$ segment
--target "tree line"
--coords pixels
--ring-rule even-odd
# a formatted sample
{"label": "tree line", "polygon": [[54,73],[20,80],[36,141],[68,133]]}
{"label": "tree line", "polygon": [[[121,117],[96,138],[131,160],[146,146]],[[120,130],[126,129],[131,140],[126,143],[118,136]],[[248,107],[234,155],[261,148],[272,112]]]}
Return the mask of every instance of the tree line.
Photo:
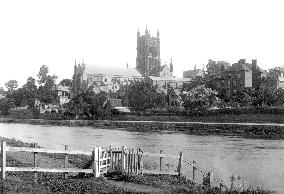
{"label": "tree line", "polygon": [[[18,88],[18,82],[15,80],[10,80],[4,84],[8,90],[6,97],[0,100],[0,110],[2,114],[7,115],[10,108],[17,107],[27,106],[31,109],[35,108],[35,100],[37,99],[44,103],[58,103],[59,99],[58,98],[57,92],[55,89],[57,77],[56,74],[50,76],[48,66],[44,65],[41,66],[38,74],[37,75],[37,80],[32,77],[28,77],[26,83],[20,88]],[[61,81],[61,83],[72,84],[71,80],[65,79]]]}

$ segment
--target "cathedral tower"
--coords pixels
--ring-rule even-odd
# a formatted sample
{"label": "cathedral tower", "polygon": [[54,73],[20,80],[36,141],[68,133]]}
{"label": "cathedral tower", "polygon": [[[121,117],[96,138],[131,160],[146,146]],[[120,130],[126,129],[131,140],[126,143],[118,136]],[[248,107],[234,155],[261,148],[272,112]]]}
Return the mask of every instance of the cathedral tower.
{"label": "cathedral tower", "polygon": [[142,75],[143,76],[158,76],[160,69],[160,62],[161,64],[160,57],[160,40],[159,29],[157,32],[157,36],[155,37],[150,35],[150,30],[149,32],[146,25],[145,35],[140,35],[140,33],[138,29],[137,36],[137,51],[136,64],[136,68]]}

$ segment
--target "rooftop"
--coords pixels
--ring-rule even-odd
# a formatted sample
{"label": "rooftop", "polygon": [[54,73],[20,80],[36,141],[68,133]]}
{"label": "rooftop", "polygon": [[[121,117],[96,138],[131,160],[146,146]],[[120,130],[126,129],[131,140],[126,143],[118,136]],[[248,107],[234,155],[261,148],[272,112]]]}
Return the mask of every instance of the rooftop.
{"label": "rooftop", "polygon": [[134,68],[126,68],[117,67],[101,66],[97,66],[85,65],[85,73],[89,74],[98,75],[108,75],[120,77],[142,77],[142,75]]}

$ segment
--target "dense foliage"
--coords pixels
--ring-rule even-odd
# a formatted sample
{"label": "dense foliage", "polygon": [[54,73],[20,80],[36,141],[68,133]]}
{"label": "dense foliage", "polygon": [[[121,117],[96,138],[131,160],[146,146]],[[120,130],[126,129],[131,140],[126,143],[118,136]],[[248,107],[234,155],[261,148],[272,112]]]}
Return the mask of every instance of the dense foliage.
{"label": "dense foliage", "polygon": [[219,105],[219,101],[220,101],[217,96],[218,93],[215,91],[205,87],[205,85],[201,85],[194,88],[187,92],[188,91],[184,91],[182,95],[184,108],[187,110],[192,110],[203,111],[213,107]]}
{"label": "dense foliage", "polygon": [[166,94],[157,91],[157,87],[155,87],[151,84],[147,82],[140,82],[134,81],[128,86],[123,87],[122,90],[121,90],[117,92],[121,94],[121,96],[127,104],[126,105],[133,108],[136,111],[143,111],[149,108],[158,107],[163,107],[167,106],[167,98]]}
{"label": "dense foliage", "polygon": [[88,119],[93,118],[97,119],[100,118],[105,117],[107,113],[103,106],[107,99],[107,94],[104,92],[97,94],[91,91],[87,91],[86,93],[82,94],[79,95],[74,98],[68,103],[63,105],[64,111],[65,109],[65,115],[76,116],[83,116],[83,117]]}

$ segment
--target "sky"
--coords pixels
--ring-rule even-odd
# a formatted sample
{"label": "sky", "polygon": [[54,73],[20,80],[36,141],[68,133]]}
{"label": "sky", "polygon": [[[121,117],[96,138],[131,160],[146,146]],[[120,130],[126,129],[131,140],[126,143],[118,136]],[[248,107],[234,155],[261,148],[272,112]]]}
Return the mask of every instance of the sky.
{"label": "sky", "polygon": [[0,87],[4,87],[5,82],[14,79],[19,82],[19,86],[23,85],[28,77],[32,76],[37,79],[37,74],[42,65],[48,65],[50,74],[59,75],[58,82],[64,78],[72,78],[75,60],[91,65],[126,67],[127,63],[135,69],[136,63],[136,57],[137,31],[144,35],[146,24],[152,35],[156,36],[157,30],[160,30],[161,54],[161,64],[168,63],[172,57],[174,68],[174,75],[182,78],[182,72],[189,69],[193,69],[195,64],[201,68],[203,64],[207,65],[208,59],[223,60],[233,63],[242,58],[248,60],[257,59],[259,67],[266,69],[284,65],[283,49],[284,45],[284,27],[283,23],[284,13],[283,8],[284,2],[276,0],[174,0],[97,0],[45,0],[0,0]]}

